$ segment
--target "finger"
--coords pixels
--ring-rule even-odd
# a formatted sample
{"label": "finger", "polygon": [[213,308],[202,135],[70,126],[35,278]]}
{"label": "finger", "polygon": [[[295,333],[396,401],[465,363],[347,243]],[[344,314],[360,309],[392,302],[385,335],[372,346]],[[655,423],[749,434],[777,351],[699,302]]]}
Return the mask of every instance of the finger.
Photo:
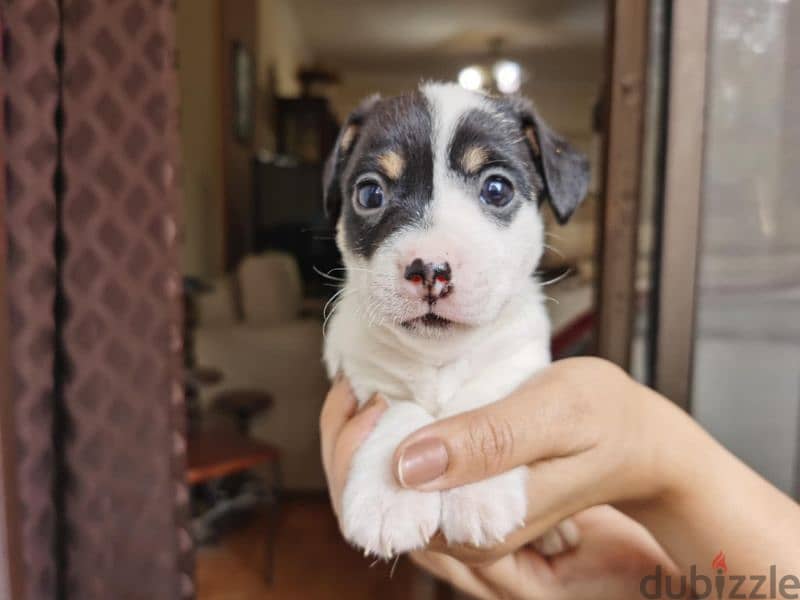
{"label": "finger", "polygon": [[584,388],[573,384],[574,377],[564,376],[563,369],[552,369],[531,380],[507,398],[482,408],[439,421],[417,431],[402,442],[395,453],[395,474],[401,486],[428,491],[448,489],[491,477],[515,467],[548,458],[568,456],[587,450],[596,443],[595,432],[591,426],[580,426],[590,420],[591,403],[586,401]]}
{"label": "finger", "polygon": [[550,529],[533,541],[532,545],[538,552],[544,556],[554,556],[560,554],[577,546],[580,540],[580,531],[575,523],[572,519],[565,519]]}
{"label": "finger", "polygon": [[338,375],[327,395],[320,414],[319,422],[322,458],[324,469],[328,473],[331,462],[334,443],[345,424],[355,412],[357,407],[357,401],[346,378]]}
{"label": "finger", "polygon": [[430,551],[416,551],[409,554],[412,561],[418,566],[441,580],[466,593],[473,597],[487,600],[496,598],[496,594],[467,566],[448,556]]}
{"label": "finger", "polygon": [[329,488],[334,509],[339,515],[339,501],[344,483],[346,480],[353,454],[371,432],[379,419],[388,406],[384,398],[375,394],[361,410],[340,429],[338,437],[333,443],[333,448],[330,465]]}
{"label": "finger", "polygon": [[[591,464],[567,459],[541,462],[529,467],[528,486],[528,510],[524,525],[508,534],[503,541],[492,546],[478,547],[466,544],[449,544],[440,536],[435,536],[428,545],[432,550],[441,551],[471,566],[485,566],[530,544],[573,515],[591,506],[602,503],[601,498],[606,495],[601,484],[587,488],[585,482],[594,480],[586,473],[596,469]],[[564,533],[570,543],[576,542],[579,536],[571,526]]]}
{"label": "finger", "polygon": [[[446,548],[447,553],[470,565],[484,565],[490,563],[507,554],[512,553],[536,540],[574,515],[590,507],[604,502],[603,498],[608,495],[602,484],[586,487],[585,482],[594,481],[588,473],[596,469],[591,463],[587,464],[580,461],[556,460],[540,462],[529,467],[528,488],[528,510],[524,525],[508,534],[502,542],[492,547],[477,547],[466,545],[453,545]],[[561,533],[570,544],[576,542],[580,536],[574,529],[574,525],[570,525]]]}
{"label": "finger", "polygon": [[472,568],[475,575],[486,585],[495,591],[496,597],[538,600],[554,597],[552,586],[556,581],[549,575],[549,570],[543,558],[537,554],[529,551],[521,551],[517,553],[509,554],[499,560],[488,565]]}

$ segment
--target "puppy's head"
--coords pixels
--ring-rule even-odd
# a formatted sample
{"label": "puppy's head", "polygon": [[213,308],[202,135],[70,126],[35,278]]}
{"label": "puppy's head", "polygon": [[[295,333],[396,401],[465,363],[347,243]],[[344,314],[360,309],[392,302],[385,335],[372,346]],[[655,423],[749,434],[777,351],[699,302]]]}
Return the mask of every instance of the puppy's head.
{"label": "puppy's head", "polygon": [[543,227],[539,212],[541,201],[549,201],[559,221],[564,224],[586,194],[588,182],[588,161],[540,120],[530,102],[520,98],[493,98],[449,84],[426,84],[413,93],[389,99],[367,98],[347,120],[325,170],[325,209],[337,228],[337,239],[348,273],[348,287],[357,295],[365,317],[372,322],[398,326],[419,335],[435,335],[490,323],[535,270],[543,249]]}

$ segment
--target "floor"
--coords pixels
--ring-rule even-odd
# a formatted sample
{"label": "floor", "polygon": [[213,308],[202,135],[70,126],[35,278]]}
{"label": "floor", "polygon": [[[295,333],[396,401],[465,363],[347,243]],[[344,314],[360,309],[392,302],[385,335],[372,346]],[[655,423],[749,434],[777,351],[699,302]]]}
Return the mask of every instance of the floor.
{"label": "floor", "polygon": [[274,580],[273,585],[267,585],[263,577],[264,553],[264,534],[267,521],[266,515],[258,515],[247,525],[225,535],[217,545],[198,549],[196,577],[199,600],[252,600],[271,599],[292,600],[363,599],[400,600],[432,598],[434,583],[406,560],[401,559],[392,572],[392,564],[383,563],[371,565],[373,561],[362,556],[343,541],[326,499],[316,497],[288,500],[284,502],[279,523]]}

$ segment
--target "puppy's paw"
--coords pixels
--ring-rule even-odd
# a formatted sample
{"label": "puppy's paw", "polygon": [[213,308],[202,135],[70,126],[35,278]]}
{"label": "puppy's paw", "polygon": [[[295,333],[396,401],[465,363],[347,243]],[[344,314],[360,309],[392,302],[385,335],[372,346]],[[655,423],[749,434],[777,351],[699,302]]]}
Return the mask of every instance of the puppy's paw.
{"label": "puppy's paw", "polygon": [[348,541],[364,550],[368,554],[387,559],[399,554],[424,547],[438,528],[441,508],[441,494],[437,492],[421,492],[403,489],[388,482],[357,479],[348,482],[343,492],[341,525],[343,534]]}
{"label": "puppy's paw", "polygon": [[441,530],[448,542],[478,546],[488,546],[502,542],[508,534],[522,525],[526,516],[527,504],[525,480],[528,474],[524,468],[518,468],[493,478],[446,491],[442,495],[442,515]]}
{"label": "puppy's paw", "polygon": [[576,547],[580,541],[580,532],[575,522],[571,519],[566,519],[546,532],[532,543],[534,547],[540,554],[547,556],[551,556],[568,551]]}

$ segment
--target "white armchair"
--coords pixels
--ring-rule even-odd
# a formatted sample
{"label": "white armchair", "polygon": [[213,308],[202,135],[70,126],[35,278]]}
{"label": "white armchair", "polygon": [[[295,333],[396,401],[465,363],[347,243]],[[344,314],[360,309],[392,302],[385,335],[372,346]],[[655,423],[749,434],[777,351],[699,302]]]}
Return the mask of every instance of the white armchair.
{"label": "white armchair", "polygon": [[198,365],[219,368],[224,376],[220,383],[202,390],[201,404],[206,409],[217,392],[232,389],[260,389],[272,395],[274,402],[270,411],[254,417],[250,432],[254,437],[276,444],[282,450],[283,487],[293,490],[319,490],[325,487],[319,452],[318,414],[329,385],[321,361],[322,323],[320,315],[304,316],[302,284],[297,264],[291,255],[277,252],[269,252],[261,255],[247,257],[234,274],[214,282],[214,291],[197,299],[198,325],[195,335],[195,352]]}

